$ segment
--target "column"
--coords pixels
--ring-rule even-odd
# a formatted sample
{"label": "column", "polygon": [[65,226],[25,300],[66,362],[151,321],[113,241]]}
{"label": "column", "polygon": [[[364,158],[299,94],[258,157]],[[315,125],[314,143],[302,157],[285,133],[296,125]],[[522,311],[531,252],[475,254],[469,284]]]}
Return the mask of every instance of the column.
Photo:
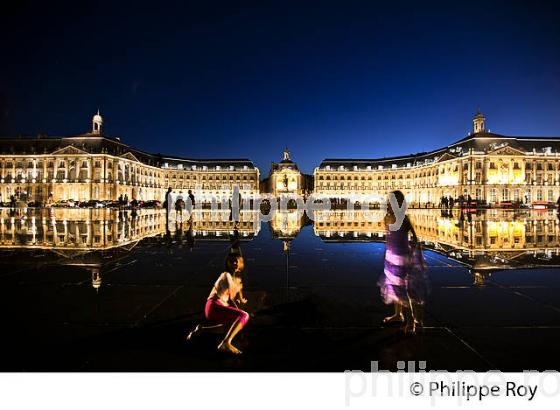
{"label": "column", "polygon": [[112,186],[113,196],[112,200],[116,200],[118,196],[118,186],[120,181],[119,176],[118,168],[119,164],[118,160],[114,159],[113,160],[113,182]]}

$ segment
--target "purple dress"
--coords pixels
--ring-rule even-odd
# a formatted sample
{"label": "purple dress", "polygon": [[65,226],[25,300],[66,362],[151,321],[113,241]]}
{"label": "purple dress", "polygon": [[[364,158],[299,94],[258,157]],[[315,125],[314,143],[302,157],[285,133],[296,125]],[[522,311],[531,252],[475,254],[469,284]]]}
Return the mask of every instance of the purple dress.
{"label": "purple dress", "polygon": [[380,288],[382,298],[386,304],[408,302],[409,298],[414,302],[420,304],[424,303],[427,293],[427,282],[425,265],[422,253],[419,248],[411,249],[409,242],[408,236],[411,226],[407,217],[403,222],[399,230],[393,231],[387,229],[386,240],[386,246],[384,262],[384,270],[378,281]]}

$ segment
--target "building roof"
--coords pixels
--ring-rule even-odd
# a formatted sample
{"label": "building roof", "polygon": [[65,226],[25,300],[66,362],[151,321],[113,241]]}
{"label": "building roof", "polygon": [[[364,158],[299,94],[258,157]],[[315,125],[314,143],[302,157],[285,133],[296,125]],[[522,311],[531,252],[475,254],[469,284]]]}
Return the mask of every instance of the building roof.
{"label": "building roof", "polygon": [[0,138],[0,155],[34,155],[51,154],[67,147],[73,147],[90,154],[107,154],[118,156],[130,153],[142,163],[153,166],[160,167],[167,163],[168,167],[175,167],[180,164],[184,166],[211,167],[221,166],[225,168],[229,166],[255,168],[253,162],[248,159],[194,159],[170,155],[154,154],[136,149],[122,142],[117,138],[101,134],[87,133],[72,136],[60,137],[54,137],[41,135],[36,137]]}
{"label": "building roof", "polygon": [[291,160],[287,159],[289,160],[283,160],[278,163],[273,162],[271,168],[271,172],[286,169],[291,169],[297,171],[299,171],[297,164]]}
{"label": "building roof", "polygon": [[470,148],[475,152],[488,153],[507,146],[524,153],[560,153],[560,137],[522,137],[506,136],[483,131],[475,134],[470,135],[448,146],[431,151],[401,156],[377,158],[349,159],[344,159],[328,158],[322,161],[320,165],[321,169],[329,165],[331,168],[340,166],[349,167],[357,166],[361,168],[369,166],[376,169],[380,166],[391,168],[394,164],[398,167],[419,165],[439,160],[446,154],[452,157],[461,156],[469,152]]}

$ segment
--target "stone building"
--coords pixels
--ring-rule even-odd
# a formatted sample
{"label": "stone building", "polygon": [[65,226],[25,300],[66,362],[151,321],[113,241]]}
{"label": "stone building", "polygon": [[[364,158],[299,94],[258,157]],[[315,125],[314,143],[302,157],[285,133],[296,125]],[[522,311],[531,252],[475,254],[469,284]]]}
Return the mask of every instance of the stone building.
{"label": "stone building", "polygon": [[27,201],[44,203],[62,200],[86,201],[91,199],[116,200],[121,195],[127,195],[130,200],[163,200],[165,192],[169,186],[176,192],[192,190],[196,198],[203,200],[227,198],[231,195],[233,186],[238,185],[243,196],[259,194],[259,171],[249,159],[219,159],[199,160],[151,154],[134,148],[103,133],[103,119],[99,112],[93,116],[91,132],[67,137],[54,137],[40,136],[33,138],[0,139],[0,201],[7,202],[12,195]]}
{"label": "stone building", "polygon": [[485,117],[478,111],[473,120],[473,133],[449,146],[429,152],[389,158],[365,159],[325,159],[314,171],[314,194],[320,197],[333,198],[348,197],[356,201],[364,200],[369,194],[384,197],[392,190],[401,190],[413,205],[437,205],[443,196],[457,198],[462,195],[494,205],[503,202],[533,203],[538,202],[556,202],[560,194],[560,138],[544,137],[523,137],[505,136],[487,131],[485,127]]}
{"label": "stone building", "polygon": [[283,159],[278,163],[272,163],[270,174],[268,179],[269,191],[273,196],[278,197],[283,195],[292,196],[302,195],[303,191],[303,178],[296,163],[290,159],[288,148],[285,148],[283,155]]}

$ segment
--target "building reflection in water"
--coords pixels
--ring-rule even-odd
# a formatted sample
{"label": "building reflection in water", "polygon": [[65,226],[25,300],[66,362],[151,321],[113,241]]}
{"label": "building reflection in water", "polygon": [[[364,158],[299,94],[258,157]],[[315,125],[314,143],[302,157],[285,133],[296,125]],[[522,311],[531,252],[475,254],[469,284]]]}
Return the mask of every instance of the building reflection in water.
{"label": "building reflection in water", "polygon": [[282,241],[282,247],[285,258],[285,294],[286,300],[289,300],[290,278],[290,258],[291,242],[300,232],[303,226],[309,223],[309,221],[304,212],[296,209],[292,209],[285,211],[280,211],[276,210],[270,217],[270,221],[269,225],[273,238]]}
{"label": "building reflection in water", "polygon": [[[7,252],[48,252],[51,256],[50,260],[54,263],[77,267],[91,272],[91,282],[94,289],[99,290],[103,282],[103,272],[112,267],[108,260],[115,263],[143,239],[165,235],[166,218],[165,211],[158,209],[144,209],[136,211],[121,211],[114,209],[73,209],[61,208],[21,210],[17,211],[4,208],[0,210],[0,250]],[[232,221],[228,212],[206,210],[194,211],[191,219],[180,224],[170,223],[172,235],[187,243],[191,250],[197,241],[228,241],[232,235],[237,234],[239,242],[250,240],[259,233],[258,214],[254,212],[241,212],[239,222]],[[17,260],[21,263],[34,263],[33,259],[28,253]]]}
{"label": "building reflection in water", "polygon": [[[513,268],[540,267],[560,267],[560,237],[559,220],[555,210],[536,211],[527,211],[487,210],[474,213],[450,212],[428,209],[415,209],[408,212],[409,217],[424,247],[444,254],[468,267],[473,276],[474,284],[480,286],[488,279],[492,271]],[[315,234],[327,242],[340,242],[357,241],[364,242],[383,241],[384,227],[378,211],[355,211],[337,210],[317,212],[314,227]]]}
{"label": "building reflection in water", "polygon": [[[77,209],[51,208],[20,213],[16,213],[8,209],[0,209],[0,249],[49,249],[72,254],[72,251],[81,251],[102,250],[129,245],[145,238],[165,234],[165,212],[161,210],[124,211],[105,209]],[[192,219],[179,224],[175,223],[170,224],[170,230],[173,235],[181,228],[181,235],[189,234],[195,240],[229,240],[229,236],[237,229],[241,238],[251,238],[258,234],[260,227],[256,222],[258,217],[256,212],[242,212],[238,222],[229,219],[229,212],[202,210],[194,212]]]}
{"label": "building reflection in water", "polygon": [[[482,286],[494,270],[529,267],[560,267],[560,234],[559,221],[556,211],[524,211],[488,210],[475,213],[449,212],[436,209],[415,209],[407,212],[424,247],[444,254],[464,265],[472,272],[474,285]],[[143,239],[165,235],[166,219],[165,211],[158,209],[143,209],[135,212],[110,209],[71,209],[57,208],[22,211],[17,212],[3,207],[0,211],[0,250],[17,251],[27,249],[51,252],[70,261],[76,256],[98,251],[116,250],[126,253]],[[189,220],[169,224],[172,237],[178,237],[192,250],[198,241],[232,241],[249,241],[260,233],[259,213],[252,211],[241,211],[239,222],[233,221],[229,211],[196,210]],[[365,211],[331,210],[315,212],[314,233],[325,242],[382,242],[385,234],[381,210]],[[273,238],[282,242],[282,248],[286,258],[286,287],[289,287],[289,258],[291,242],[309,221],[303,212],[292,211],[276,211],[270,218],[269,226]],[[99,289],[102,283],[103,267],[92,254],[83,267],[91,271],[93,288]]]}

